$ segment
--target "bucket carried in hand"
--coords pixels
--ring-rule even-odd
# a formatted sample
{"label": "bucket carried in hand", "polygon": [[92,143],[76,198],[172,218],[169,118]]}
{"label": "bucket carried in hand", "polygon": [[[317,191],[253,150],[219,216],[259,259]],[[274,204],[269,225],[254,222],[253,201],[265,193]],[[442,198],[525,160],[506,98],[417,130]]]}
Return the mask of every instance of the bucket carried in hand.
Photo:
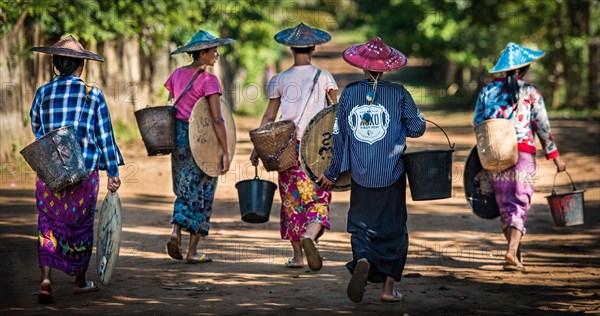
{"label": "bucket carried in hand", "polygon": [[452,155],[454,151],[454,144],[451,144],[447,135],[441,127],[432,121],[426,120],[441,129],[448,140],[449,150],[430,150],[408,153],[403,153],[403,160],[410,187],[412,199],[416,201],[423,200],[430,200],[448,198],[452,196]]}
{"label": "bucket carried in hand", "polygon": [[515,165],[518,159],[517,137],[515,128],[511,119],[492,119],[481,122],[474,127],[476,138],[478,154],[482,165],[484,169],[497,172],[503,171]]}
{"label": "bucket carried in hand", "polygon": [[551,195],[546,196],[551,213],[556,227],[572,226],[579,225],[584,223],[584,194],[585,190],[577,190],[569,173],[565,171],[569,177],[572,187],[572,191],[560,194],[557,194],[555,190],[555,182],[558,171],[555,175]]}
{"label": "bucket carried in hand", "polygon": [[176,136],[175,113],[173,106],[157,106],[155,107],[148,107],[138,110],[134,113],[141,135],[149,156],[164,155],[169,154],[174,151],[176,144]]}
{"label": "bucket carried in hand", "polygon": [[88,171],[86,170],[80,144],[77,139],[77,135],[73,125],[56,129],[46,134],[21,150],[20,152],[27,162],[40,178],[52,192],[61,192],[82,182],[88,180]]}
{"label": "bucket carried in hand", "polygon": [[250,131],[250,138],[258,155],[267,171],[282,171],[293,167],[297,164],[296,145],[296,127],[294,122],[289,120],[273,122]]}
{"label": "bucket carried in hand", "polygon": [[259,179],[258,174],[258,167],[255,165],[255,175],[254,179],[241,181],[235,184],[238,191],[239,204],[242,220],[249,223],[264,223],[268,221],[271,210],[274,194],[278,186],[269,181]]}

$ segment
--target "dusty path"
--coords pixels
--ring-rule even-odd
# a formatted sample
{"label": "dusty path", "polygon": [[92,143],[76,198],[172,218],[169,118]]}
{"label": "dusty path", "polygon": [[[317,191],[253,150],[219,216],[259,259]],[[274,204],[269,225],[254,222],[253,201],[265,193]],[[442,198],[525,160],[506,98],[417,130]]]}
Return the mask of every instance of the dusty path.
{"label": "dusty path", "polygon": [[[344,265],[351,258],[349,236],[345,231],[345,215],[348,208],[349,193],[334,193],[331,213],[333,229],[323,236],[320,247],[325,258],[324,268],[317,273],[304,269],[287,270],[282,263],[291,255],[290,244],[279,239],[279,198],[274,202],[270,222],[263,224],[247,224],[240,220],[235,182],[253,177],[253,171],[247,161],[251,147],[247,131],[259,124],[256,118],[237,118],[238,141],[234,163],[230,172],[219,180],[209,239],[201,241],[203,249],[216,262],[200,265],[190,265],[169,259],[165,252],[173,200],[169,157],[147,157],[140,142],[123,149],[127,165],[121,171],[124,184],[120,192],[123,205],[123,240],[120,260],[112,281],[98,293],[79,296],[70,293],[72,279],[57,271],[54,275],[55,304],[39,306],[35,295],[39,288],[36,248],[37,211],[34,205],[34,175],[17,162],[3,162],[0,185],[0,313],[5,314],[133,314],[253,315],[264,314],[310,315],[337,314],[403,315],[558,314],[582,312],[600,314],[600,153],[597,148],[600,126],[595,122],[563,121],[553,122],[554,134],[578,188],[585,189],[586,209],[585,225],[555,229],[544,198],[551,190],[554,165],[538,156],[537,189],[528,221],[528,233],[524,238],[526,273],[503,272],[501,268],[504,243],[497,220],[483,220],[472,214],[465,200],[462,188],[462,166],[474,139],[466,117],[427,117],[446,128],[452,142],[456,143],[453,197],[445,200],[413,202],[407,192],[410,238],[409,256],[404,277],[398,288],[405,294],[405,301],[397,304],[381,303],[378,298],[379,286],[370,284],[362,304],[354,304],[347,299],[345,291],[349,276]],[[439,130],[432,128],[417,142],[412,142],[410,148],[444,148],[445,140]],[[337,65],[335,73],[343,75],[346,81],[356,76],[357,71]],[[96,269],[93,264],[87,273],[90,279],[97,280]],[[261,178],[276,181],[276,174],[261,172]],[[196,287],[197,290],[166,290],[164,286],[183,288]],[[557,181],[566,189],[567,179],[560,177]],[[102,188],[100,202],[106,191]]]}
{"label": "dusty path", "polygon": [[[247,130],[257,124],[257,119],[240,118],[238,122],[239,136],[234,169],[220,180],[214,210],[210,237],[202,242],[205,251],[216,260],[213,264],[189,265],[168,259],[164,251],[173,200],[168,157],[146,157],[140,144],[124,150],[128,164],[122,173],[126,182],[120,192],[124,208],[123,245],[119,264],[112,282],[99,293],[75,297],[70,293],[71,279],[59,272],[54,273],[56,303],[41,307],[35,302],[39,275],[36,256],[36,213],[33,196],[33,176],[29,173],[3,173],[0,200],[0,271],[1,281],[0,312],[20,314],[60,313],[113,314],[191,314],[206,315],[229,314],[397,314],[492,314],[574,312],[600,313],[600,168],[598,150],[591,147],[600,133],[597,123],[561,121],[554,123],[556,137],[578,187],[586,189],[586,222],[583,226],[555,229],[544,198],[550,190],[554,170],[551,162],[539,159],[538,184],[524,242],[527,273],[509,273],[501,270],[504,243],[497,221],[481,220],[470,212],[464,198],[460,171],[468,150],[474,144],[469,126],[442,118],[432,118],[446,129],[457,148],[454,158],[456,172],[452,199],[413,203],[408,192],[409,225],[411,244],[405,276],[399,287],[406,296],[406,301],[396,304],[383,304],[378,299],[379,286],[370,284],[363,303],[355,304],[346,299],[345,289],[349,276],[343,265],[350,257],[349,237],[345,230],[345,213],[348,207],[349,193],[334,194],[332,207],[333,229],[323,237],[321,245],[325,258],[325,267],[316,274],[307,269],[289,270],[282,263],[291,253],[288,243],[280,240],[278,231],[279,197],[274,204],[270,223],[248,224],[240,221],[234,182],[253,176],[246,161],[250,148]],[[444,141],[440,132],[430,128],[423,138],[411,146],[443,147]],[[195,287],[204,291],[164,289],[160,286]],[[87,276],[95,280],[96,268],[91,266]],[[275,180],[275,175],[264,172],[262,178]],[[568,180],[559,178],[560,184]]]}

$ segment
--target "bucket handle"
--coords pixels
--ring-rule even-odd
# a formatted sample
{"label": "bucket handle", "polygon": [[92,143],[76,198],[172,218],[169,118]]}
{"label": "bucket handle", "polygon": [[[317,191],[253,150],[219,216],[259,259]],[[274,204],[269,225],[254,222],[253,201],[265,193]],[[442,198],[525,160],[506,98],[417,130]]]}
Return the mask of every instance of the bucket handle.
{"label": "bucket handle", "polygon": [[425,121],[433,124],[441,130],[446,137],[448,142],[449,148],[453,150],[454,150],[455,144],[451,144],[451,143],[447,134],[439,125],[430,120],[425,119]]}
{"label": "bucket handle", "polygon": [[[572,178],[568,172],[568,171],[565,170],[564,172],[567,174],[570,180],[572,187],[573,191],[577,190],[576,189],[575,185],[572,179]],[[557,175],[561,172],[556,172],[553,183],[552,192],[551,194],[554,195],[556,195],[555,187],[555,183]]]}

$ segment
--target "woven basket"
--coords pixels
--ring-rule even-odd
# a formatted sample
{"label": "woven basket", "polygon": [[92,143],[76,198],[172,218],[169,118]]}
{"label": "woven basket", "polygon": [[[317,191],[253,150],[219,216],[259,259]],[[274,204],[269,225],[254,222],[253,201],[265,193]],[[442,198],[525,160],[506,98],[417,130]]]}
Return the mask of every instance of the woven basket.
{"label": "woven basket", "polygon": [[477,124],[474,129],[476,136],[478,154],[482,165],[484,169],[497,172],[503,171],[515,165],[518,159],[517,139],[516,132],[512,121],[507,119],[490,119]]}
{"label": "woven basket", "polygon": [[144,143],[147,150],[148,156],[153,156],[170,154],[176,148],[176,137],[175,114],[171,106],[157,106],[155,107],[147,107],[139,110],[134,113]]}
{"label": "woven basket", "polygon": [[256,129],[250,131],[250,138],[259,157],[268,171],[282,171],[293,167],[297,164],[296,147],[296,127],[293,121],[285,120],[267,124]]}
{"label": "woven basket", "polygon": [[52,131],[46,134],[31,144],[22,149],[20,152],[28,163],[40,178],[52,192],[61,192],[67,189],[75,186],[88,179],[88,173],[85,167],[84,161],[80,145],[77,138],[77,133],[73,126],[66,126]]}

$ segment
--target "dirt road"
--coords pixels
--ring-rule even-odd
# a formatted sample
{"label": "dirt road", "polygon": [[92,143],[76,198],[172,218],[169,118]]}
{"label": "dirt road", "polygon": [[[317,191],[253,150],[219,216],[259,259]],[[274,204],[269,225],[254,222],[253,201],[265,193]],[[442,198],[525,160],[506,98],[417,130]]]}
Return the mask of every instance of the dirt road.
{"label": "dirt road", "polygon": [[[405,302],[393,304],[378,301],[379,285],[370,284],[362,304],[354,304],[347,299],[345,291],[349,276],[344,265],[351,257],[349,237],[345,230],[349,193],[335,193],[332,205],[332,230],[323,236],[320,247],[325,258],[323,270],[315,273],[307,269],[288,269],[282,264],[291,254],[290,244],[279,239],[279,198],[274,202],[270,221],[265,224],[247,224],[240,220],[235,182],[253,177],[253,171],[247,161],[251,146],[247,131],[258,124],[258,119],[241,118],[237,120],[239,140],[232,170],[219,180],[209,237],[201,242],[204,251],[216,261],[210,264],[190,265],[169,259],[165,252],[173,200],[169,157],[147,157],[140,143],[123,149],[127,164],[121,171],[124,184],[120,193],[123,204],[123,240],[120,259],[112,281],[98,293],[74,296],[70,292],[72,279],[58,271],[54,273],[55,304],[39,306],[35,296],[39,286],[36,247],[37,212],[35,207],[33,174],[16,163],[3,163],[0,200],[0,314],[74,313],[79,314],[179,314],[212,315],[306,314],[437,315],[600,313],[600,157],[597,147],[600,128],[596,122],[562,121],[553,122],[555,137],[578,188],[585,189],[586,208],[585,225],[555,229],[544,197],[551,189],[555,166],[538,155],[537,189],[527,224],[528,233],[524,238],[525,263],[528,269],[525,273],[506,272],[501,269],[504,245],[498,220],[483,220],[472,214],[465,200],[462,188],[462,165],[475,141],[467,121],[438,117],[428,117],[445,127],[452,141],[456,143],[453,197],[443,200],[414,202],[407,191],[410,239],[409,256],[403,279],[398,287],[405,295]],[[444,148],[445,139],[439,130],[432,128],[411,147]],[[97,281],[95,265],[91,265],[87,276]],[[263,172],[261,178],[276,181],[276,174]],[[568,178],[559,177],[557,181],[566,191]],[[102,188],[100,202],[106,191]]]}

